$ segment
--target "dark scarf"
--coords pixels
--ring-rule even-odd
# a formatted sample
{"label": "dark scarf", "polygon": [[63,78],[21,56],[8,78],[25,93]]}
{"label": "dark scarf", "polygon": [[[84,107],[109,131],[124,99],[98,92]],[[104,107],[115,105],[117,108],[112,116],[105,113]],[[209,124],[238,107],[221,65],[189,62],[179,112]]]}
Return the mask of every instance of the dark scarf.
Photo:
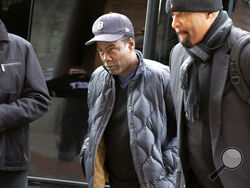
{"label": "dark scarf", "polygon": [[190,48],[185,48],[189,56],[185,59],[180,68],[180,77],[181,87],[184,91],[184,108],[186,117],[188,121],[193,122],[199,118],[199,91],[198,68],[198,63],[206,63],[212,56],[215,50],[222,46],[232,26],[232,22],[225,11],[221,11],[212,25],[201,42]]}

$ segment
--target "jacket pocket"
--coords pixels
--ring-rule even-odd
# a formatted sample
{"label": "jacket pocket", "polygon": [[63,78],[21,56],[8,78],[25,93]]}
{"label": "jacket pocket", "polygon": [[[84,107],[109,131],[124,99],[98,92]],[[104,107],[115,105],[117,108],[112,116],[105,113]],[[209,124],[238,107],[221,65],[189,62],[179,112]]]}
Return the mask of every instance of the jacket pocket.
{"label": "jacket pocket", "polygon": [[175,188],[182,188],[180,187],[181,175],[181,171],[177,170],[176,177],[176,181]]}
{"label": "jacket pocket", "polygon": [[28,136],[27,133],[27,126],[23,125],[24,126],[13,128],[8,130],[8,134],[5,134],[5,158],[6,164],[11,165],[13,164],[14,166],[18,164],[19,163],[28,162],[29,158],[27,151],[28,144],[26,138]]}
{"label": "jacket pocket", "polygon": [[0,91],[0,104],[9,104],[18,98],[18,94],[15,92],[10,92]]}
{"label": "jacket pocket", "polygon": [[179,165],[177,169],[176,177],[176,181],[175,188],[185,188],[186,186],[184,181],[184,177],[181,167],[181,165]]}
{"label": "jacket pocket", "polygon": [[4,73],[6,70],[6,68],[13,66],[17,66],[22,64],[22,62],[20,61],[14,61],[16,62],[11,62],[3,64],[1,64],[1,69]]}

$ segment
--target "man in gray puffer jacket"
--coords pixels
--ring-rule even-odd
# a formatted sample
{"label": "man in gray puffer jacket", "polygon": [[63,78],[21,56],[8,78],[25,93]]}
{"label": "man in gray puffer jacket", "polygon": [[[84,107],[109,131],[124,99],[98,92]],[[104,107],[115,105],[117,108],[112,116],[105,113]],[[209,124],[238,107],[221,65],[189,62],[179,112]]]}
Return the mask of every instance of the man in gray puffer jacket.
{"label": "man in gray puffer jacket", "polygon": [[141,52],[135,50],[134,31],[132,24],[126,16],[115,13],[109,13],[98,18],[93,25],[92,30],[95,37],[85,44],[88,45],[97,42],[97,49],[104,66],[99,67],[92,75],[89,85],[88,99],[89,109],[89,134],[83,145],[80,156],[84,174],[89,184],[89,188],[104,188],[105,182],[109,182],[111,188],[170,188],[174,187],[176,170],[178,161],[176,142],[176,124],[170,90],[169,80],[170,76],[168,67],[157,62],[149,60],[143,59]]}

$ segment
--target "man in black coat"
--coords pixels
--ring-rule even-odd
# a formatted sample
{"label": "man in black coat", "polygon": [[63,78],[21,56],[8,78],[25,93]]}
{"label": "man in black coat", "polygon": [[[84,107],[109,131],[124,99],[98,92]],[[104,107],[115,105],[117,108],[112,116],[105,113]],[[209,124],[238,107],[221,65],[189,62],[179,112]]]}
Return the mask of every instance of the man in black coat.
{"label": "man in black coat", "polygon": [[29,146],[29,123],[39,118],[48,110],[50,103],[50,98],[42,72],[37,58],[31,44],[29,42],[18,36],[8,33],[2,21],[0,19],[0,188],[28,188],[27,176],[27,172],[30,159]]}
{"label": "man in black coat", "polygon": [[[173,19],[172,26],[175,30],[179,39],[179,43],[173,49],[170,56],[171,72],[171,87],[178,125],[179,147],[179,153],[181,161],[180,178],[177,182],[178,187],[199,188],[233,188],[237,187],[246,188],[250,186],[250,166],[249,162],[250,156],[250,144],[249,140],[250,134],[250,106],[240,98],[229,77],[229,63],[230,51],[238,39],[243,35],[250,34],[235,27],[226,12],[222,11],[223,6],[221,0],[167,0],[166,7],[167,13],[171,13]],[[240,68],[245,81],[250,87],[250,42],[241,50],[240,61]],[[223,163],[226,168],[222,171],[216,171]]]}

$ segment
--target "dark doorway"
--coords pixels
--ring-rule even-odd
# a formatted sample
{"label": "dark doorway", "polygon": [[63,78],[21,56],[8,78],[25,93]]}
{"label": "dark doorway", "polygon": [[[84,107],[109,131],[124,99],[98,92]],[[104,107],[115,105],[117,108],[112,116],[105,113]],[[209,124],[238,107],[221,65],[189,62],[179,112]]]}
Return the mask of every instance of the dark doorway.
{"label": "dark doorway", "polygon": [[29,41],[30,38],[30,30],[31,16],[32,6],[33,0],[0,0],[0,17],[6,26],[8,32],[13,33],[22,37]]}

